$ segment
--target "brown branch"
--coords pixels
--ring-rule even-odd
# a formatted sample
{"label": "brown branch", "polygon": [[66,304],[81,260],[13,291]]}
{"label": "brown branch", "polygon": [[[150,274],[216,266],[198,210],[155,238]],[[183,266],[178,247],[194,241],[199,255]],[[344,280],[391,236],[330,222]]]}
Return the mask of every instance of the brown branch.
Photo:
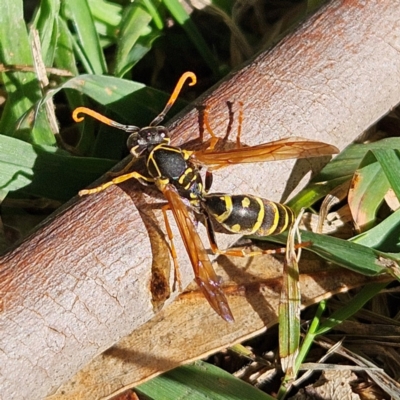
{"label": "brown branch", "polygon": [[[98,354],[154,316],[154,306],[161,306],[169,293],[165,283],[168,279],[169,258],[163,233],[163,223],[152,191],[131,182],[93,196],[73,200],[45,223],[18,247],[0,258],[1,313],[0,318],[0,388],[4,398],[41,398],[50,393]],[[272,50],[263,53],[241,70],[231,75],[198,101],[198,105],[210,105],[213,129],[222,136],[226,133],[229,116],[228,102],[233,102],[233,113],[238,100],[244,102],[243,142],[250,145],[292,135],[313,138],[343,147],[397,104],[400,84],[399,30],[400,10],[396,2],[342,0],[332,2]],[[214,190],[252,192],[276,200],[291,189],[285,184],[294,163],[285,162],[266,165],[237,166],[216,172]],[[199,111],[195,106],[176,120],[171,129],[177,144],[186,143],[199,135]],[[192,273],[182,245],[177,237],[177,246],[184,286],[192,280]],[[152,268],[159,270],[158,300],[153,304],[150,294]],[[242,329],[235,338],[247,336]],[[242,321],[236,320],[237,328],[243,328]]]}

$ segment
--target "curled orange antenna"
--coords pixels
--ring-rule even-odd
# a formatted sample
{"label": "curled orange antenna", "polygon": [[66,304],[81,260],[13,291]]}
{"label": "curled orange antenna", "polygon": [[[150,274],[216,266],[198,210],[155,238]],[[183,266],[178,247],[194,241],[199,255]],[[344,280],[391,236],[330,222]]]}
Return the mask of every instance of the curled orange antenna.
{"label": "curled orange antenna", "polygon": [[[108,118],[103,115],[85,107],[79,107],[74,110],[72,115],[73,119],[77,122],[83,121],[84,117],[78,115],[80,114],[84,114],[88,115],[97,120],[107,125],[123,130],[127,132],[136,132],[140,130],[140,128],[136,126],[132,125],[125,125],[117,122]],[[166,114],[170,109],[175,102],[183,86],[188,79],[192,80],[190,81],[189,86],[195,85],[197,81],[196,75],[192,72],[185,72],[180,78],[163,111],[151,122],[149,126],[156,126],[160,124],[164,118]]]}
{"label": "curled orange antenna", "polygon": [[196,84],[197,80],[196,76],[193,72],[187,71],[180,78],[164,109],[162,111],[150,124],[150,126],[156,126],[160,124],[164,118],[167,113],[175,102],[183,86],[188,79],[192,79],[188,86],[192,86]]}
{"label": "curled orange antenna", "polygon": [[80,114],[84,114],[88,115],[97,120],[107,125],[123,130],[127,132],[135,132],[141,129],[133,125],[125,125],[112,120],[97,112],[88,108],[84,107],[77,107],[73,112],[72,116],[75,121],[79,122],[83,121],[84,117],[78,115]]}

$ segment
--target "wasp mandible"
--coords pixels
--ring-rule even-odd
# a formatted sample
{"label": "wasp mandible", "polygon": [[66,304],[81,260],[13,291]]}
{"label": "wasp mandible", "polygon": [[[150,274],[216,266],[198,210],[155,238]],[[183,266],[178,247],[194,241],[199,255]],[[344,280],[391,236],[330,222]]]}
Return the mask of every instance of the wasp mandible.
{"label": "wasp mandible", "polygon": [[[190,79],[189,86],[196,84],[196,75],[191,72],[185,72],[180,78],[164,109],[148,126],[142,128],[132,125],[121,124],[85,107],[76,108],[72,116],[77,123],[84,119],[78,114],[86,114],[108,125],[128,132],[127,146],[133,158],[120,174],[111,180],[94,188],[81,190],[79,196],[97,193],[112,185],[118,184],[130,179],[135,179],[144,184],[155,184],[167,199],[167,204],[162,208],[174,263],[177,267],[177,258],[171,229],[168,221],[167,210],[171,210],[173,214],[193,268],[196,282],[211,306],[222,318],[229,322],[234,320],[228,302],[202,242],[197,231],[192,214],[196,215],[205,224],[212,251],[216,253],[243,256],[244,252],[235,249],[221,250],[217,246],[213,225],[220,225],[228,232],[263,236],[277,234],[287,230],[294,220],[294,213],[289,207],[252,195],[234,195],[222,193],[209,193],[212,180],[209,172],[204,184],[199,169],[204,167],[210,170],[227,166],[231,164],[313,157],[338,153],[337,148],[328,144],[296,137],[283,139],[251,147],[239,147],[224,151],[215,150],[215,145],[218,140],[205,121],[212,139],[210,146],[205,150],[191,151],[170,145],[169,130],[160,124],[176,100],[186,80]],[[148,176],[135,171],[128,172],[137,158],[144,158]]]}

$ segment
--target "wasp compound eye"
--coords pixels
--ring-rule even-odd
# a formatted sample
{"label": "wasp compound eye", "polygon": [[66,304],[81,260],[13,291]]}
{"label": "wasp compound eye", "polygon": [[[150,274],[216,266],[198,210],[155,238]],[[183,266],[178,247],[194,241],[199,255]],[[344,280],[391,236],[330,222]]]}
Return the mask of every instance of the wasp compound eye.
{"label": "wasp compound eye", "polygon": [[139,144],[138,142],[139,136],[137,132],[130,134],[127,140],[127,148],[130,150]]}

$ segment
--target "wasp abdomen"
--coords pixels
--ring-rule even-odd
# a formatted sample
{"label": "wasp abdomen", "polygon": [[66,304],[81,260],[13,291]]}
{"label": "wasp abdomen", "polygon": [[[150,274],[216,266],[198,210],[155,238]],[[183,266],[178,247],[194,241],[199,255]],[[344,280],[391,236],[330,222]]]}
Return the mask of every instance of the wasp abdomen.
{"label": "wasp abdomen", "polygon": [[233,233],[239,233],[249,235],[265,236],[278,234],[288,229],[294,219],[294,214],[292,210],[284,205],[277,203],[252,195],[236,195],[220,194],[207,194],[203,199],[203,206],[224,228]]}

